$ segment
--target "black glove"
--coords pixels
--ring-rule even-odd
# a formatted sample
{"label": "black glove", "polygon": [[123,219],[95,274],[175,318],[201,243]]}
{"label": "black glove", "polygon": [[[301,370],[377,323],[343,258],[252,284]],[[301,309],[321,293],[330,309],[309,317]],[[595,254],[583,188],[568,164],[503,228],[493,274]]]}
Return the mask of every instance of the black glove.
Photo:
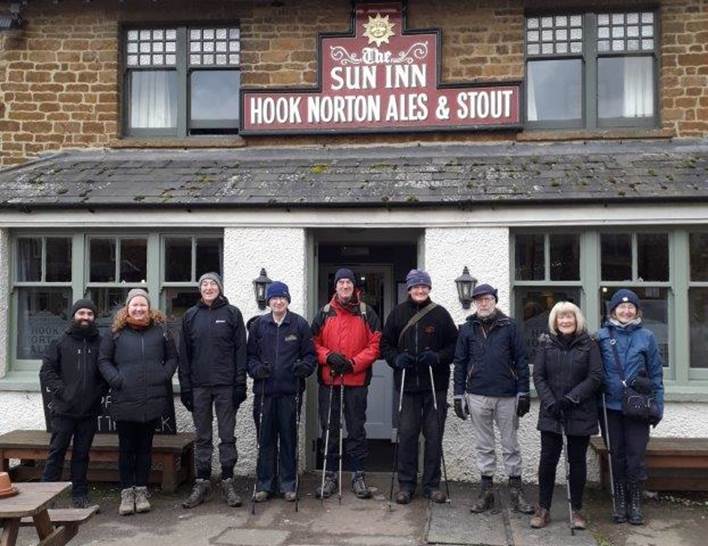
{"label": "black glove", "polygon": [[557,403],[560,413],[565,413],[576,405],[574,400],[567,395],[563,396]]}
{"label": "black glove", "polygon": [[435,366],[439,363],[439,358],[437,353],[431,350],[427,350],[420,353],[417,358],[419,365],[425,368]]}
{"label": "black glove", "polygon": [[180,393],[180,397],[181,401],[184,406],[189,412],[193,412],[193,391],[190,389],[183,389]]}
{"label": "black glove", "polygon": [[656,427],[661,421],[663,419],[659,416],[650,416],[649,419],[649,423],[652,427]]}
{"label": "black glove", "polygon": [[343,375],[344,371],[347,366],[348,361],[342,354],[335,352],[331,352],[328,356],[326,362],[330,367],[334,375]]}
{"label": "black glove", "polygon": [[246,401],[247,395],[247,390],[246,385],[235,385],[233,389],[233,401],[234,407],[238,410],[242,402]]}
{"label": "black glove", "polygon": [[263,380],[268,379],[271,375],[271,367],[269,363],[263,362],[255,368],[253,373],[254,379]]}
{"label": "black glove", "polygon": [[354,365],[353,361],[349,359],[345,359],[345,363],[340,373],[343,375],[353,373],[354,369]]}
{"label": "black glove", "polygon": [[298,359],[293,365],[293,372],[295,376],[299,378],[303,378],[307,377],[310,373],[307,364],[304,360]]}
{"label": "black glove", "polygon": [[556,419],[560,419],[561,417],[561,409],[557,401],[554,401],[546,407],[546,412],[551,416]]}
{"label": "black glove", "polygon": [[396,358],[394,363],[397,369],[403,369],[410,368],[415,365],[416,361],[415,357],[414,357],[408,353],[400,353]]}
{"label": "black glove", "polygon": [[525,415],[530,411],[530,398],[529,394],[519,395],[518,397],[516,413],[517,417],[521,418]]}
{"label": "black glove", "polygon": [[466,420],[468,416],[468,411],[466,403],[463,396],[454,396],[454,410],[457,417],[463,420]]}

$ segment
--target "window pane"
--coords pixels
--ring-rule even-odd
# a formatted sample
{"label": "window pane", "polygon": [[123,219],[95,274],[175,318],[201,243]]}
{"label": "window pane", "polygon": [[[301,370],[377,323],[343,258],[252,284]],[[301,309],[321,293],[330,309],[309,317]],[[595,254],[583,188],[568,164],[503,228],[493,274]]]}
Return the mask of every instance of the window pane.
{"label": "window pane", "polygon": [[115,282],[115,255],[116,243],[114,239],[91,239],[90,244],[90,282]]}
{"label": "window pane", "polygon": [[97,326],[103,335],[107,334],[110,330],[115,313],[124,306],[125,300],[130,289],[128,288],[119,288],[89,288],[87,297],[95,303],[98,311],[96,319]]}
{"label": "window pane", "polygon": [[51,341],[59,337],[66,328],[69,316],[72,292],[70,288],[40,288],[18,288],[17,331],[17,359],[41,359]]}
{"label": "window pane", "polygon": [[[640,288],[634,287],[630,289],[635,292],[639,297],[641,302],[642,322],[643,326],[649,329],[655,334],[660,354],[665,367],[669,366],[668,307],[668,289],[652,287]],[[607,306],[612,296],[618,289],[614,287],[602,287],[601,292],[601,308],[607,315]]]}
{"label": "window pane", "polygon": [[669,259],[668,234],[664,233],[652,234],[637,234],[638,272],[639,280],[648,281],[669,281]]}
{"label": "window pane", "polygon": [[708,233],[691,233],[689,237],[690,245],[690,277],[692,281],[708,282]]}
{"label": "window pane", "polygon": [[198,288],[194,287],[188,288],[167,288],[164,290],[165,294],[165,310],[168,328],[175,338],[175,341],[179,347],[179,338],[181,322],[181,318],[188,309],[199,301],[200,295]]}
{"label": "window pane", "polygon": [[689,291],[689,313],[690,335],[690,366],[694,368],[708,368],[708,288],[691,288]]}
{"label": "window pane", "polygon": [[545,276],[544,271],[545,266],[544,253],[544,234],[520,234],[515,236],[515,278],[518,280],[544,280]]}
{"label": "window pane", "polygon": [[71,239],[67,238],[56,238],[52,237],[46,239],[46,282],[71,282]]}
{"label": "window pane", "polygon": [[632,118],[651,117],[654,112],[654,74],[652,57],[613,57],[598,59],[598,114],[600,118]]}
{"label": "window pane", "polygon": [[196,264],[196,278],[198,279],[203,273],[210,272],[217,272],[222,276],[223,250],[223,243],[222,239],[213,238],[215,239],[197,239]]}
{"label": "window pane", "polygon": [[136,283],[145,283],[147,278],[147,239],[121,239],[121,256],[120,279],[123,282]]}
{"label": "window pane", "polygon": [[187,281],[191,281],[191,262],[192,238],[169,238],[165,240],[165,281],[170,282]]}
{"label": "window pane", "polygon": [[632,259],[631,234],[601,234],[601,263],[602,279],[608,281],[623,281],[632,280]]}
{"label": "window pane", "polygon": [[548,331],[548,318],[552,307],[559,301],[570,301],[580,306],[580,293],[578,288],[558,288],[518,287],[514,289],[516,317],[521,326],[528,351],[529,361],[533,362],[533,354],[538,344],[539,335]]}
{"label": "window pane", "polygon": [[17,241],[17,280],[20,282],[37,282],[41,281],[41,268],[42,242],[41,238],[19,238]]}
{"label": "window pane", "polygon": [[560,120],[581,120],[581,114],[582,81],[581,70],[582,63],[580,59],[565,59],[561,60],[528,61],[527,90],[527,113],[529,121]]}
{"label": "window pane", "polygon": [[235,70],[213,70],[205,71],[192,71],[191,78],[191,120],[203,122],[214,121],[226,121],[236,127],[239,116],[239,90],[240,72]]}
{"label": "window pane", "polygon": [[130,120],[131,128],[176,128],[177,108],[177,81],[176,72],[172,70],[136,71],[131,73],[130,106],[131,111]]}
{"label": "window pane", "polygon": [[579,236],[576,234],[552,234],[550,237],[550,276],[551,280],[580,280],[579,265],[580,250],[579,245]]}

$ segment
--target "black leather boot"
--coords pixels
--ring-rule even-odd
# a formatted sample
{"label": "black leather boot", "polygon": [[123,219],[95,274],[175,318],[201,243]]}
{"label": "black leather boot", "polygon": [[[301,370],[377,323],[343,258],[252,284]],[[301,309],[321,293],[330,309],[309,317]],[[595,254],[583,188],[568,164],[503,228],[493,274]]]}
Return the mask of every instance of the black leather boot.
{"label": "black leather boot", "polygon": [[629,523],[633,525],[643,525],[643,517],[641,511],[641,497],[642,493],[641,482],[635,481],[633,482],[628,482],[628,495],[629,499],[628,518]]}
{"label": "black leather boot", "polygon": [[471,513],[481,513],[493,508],[494,504],[493,481],[492,477],[482,476],[480,487],[480,491],[477,499],[470,509]]}
{"label": "black leather boot", "polygon": [[625,485],[623,480],[616,480],[614,484],[614,502],[613,521],[616,523],[625,523],[627,520],[627,508],[625,490]]}

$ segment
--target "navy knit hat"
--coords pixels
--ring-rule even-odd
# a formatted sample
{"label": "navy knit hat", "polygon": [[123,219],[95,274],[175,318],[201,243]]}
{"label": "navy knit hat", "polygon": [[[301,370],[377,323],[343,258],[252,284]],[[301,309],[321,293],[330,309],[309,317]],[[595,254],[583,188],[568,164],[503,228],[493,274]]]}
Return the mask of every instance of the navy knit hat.
{"label": "navy knit hat", "polygon": [[349,279],[352,283],[356,285],[356,279],[354,274],[352,270],[347,268],[341,268],[336,271],[334,279],[335,286],[339,280],[344,279]]}
{"label": "navy knit hat", "polygon": [[97,308],[95,304],[91,300],[87,299],[78,299],[73,305],[71,311],[71,317],[73,318],[77,311],[81,309],[87,309],[91,310],[94,314],[94,316],[97,315]]}
{"label": "navy knit hat", "polygon": [[482,284],[475,287],[473,291],[472,296],[473,300],[480,296],[487,295],[492,295],[497,303],[498,301],[498,291],[489,284]]}
{"label": "navy knit hat", "polygon": [[429,274],[425,271],[416,269],[411,269],[406,277],[406,284],[408,291],[415,286],[422,285],[432,288],[431,278]]}
{"label": "navy knit hat", "polygon": [[202,274],[198,281],[199,286],[201,287],[201,283],[205,280],[211,280],[215,282],[218,286],[220,294],[223,295],[224,292],[222,279],[218,273],[214,272],[209,272]]}
{"label": "navy knit hat", "polygon": [[283,297],[287,299],[288,303],[292,302],[288,287],[285,283],[279,281],[275,281],[268,285],[266,293],[266,302],[269,302],[271,298],[276,297]]}
{"label": "navy knit hat", "polygon": [[612,313],[616,307],[623,303],[630,303],[634,305],[639,311],[640,307],[640,300],[637,294],[631,290],[627,289],[621,289],[615,292],[610,301],[608,307],[608,315]]}

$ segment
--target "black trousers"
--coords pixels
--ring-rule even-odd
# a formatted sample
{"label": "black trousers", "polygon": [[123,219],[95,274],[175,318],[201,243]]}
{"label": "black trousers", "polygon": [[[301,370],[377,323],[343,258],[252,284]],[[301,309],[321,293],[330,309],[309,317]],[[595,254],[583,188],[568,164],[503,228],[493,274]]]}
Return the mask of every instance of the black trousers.
{"label": "black trousers", "polygon": [[157,422],[153,421],[143,423],[124,421],[116,421],[119,440],[119,470],[121,485],[123,489],[135,486],[147,486],[151,467],[152,442]]}
{"label": "black trousers", "polygon": [[[554,490],[556,471],[563,447],[562,436],[556,433],[544,431],[541,434],[541,454],[538,473],[539,485],[539,503],[540,507],[550,510]],[[583,496],[587,473],[586,453],[589,442],[589,436],[571,436],[567,436],[568,442],[568,455],[570,470],[570,487],[572,508],[577,511],[582,510]]]}
{"label": "black trousers", "polygon": [[213,421],[216,416],[218,434],[220,442],[218,447],[220,464],[222,468],[221,479],[232,479],[234,467],[237,461],[237,453],[235,433],[236,417],[236,408],[233,402],[233,386],[221,386],[219,387],[195,387],[193,391],[194,405],[192,415],[196,433],[196,447],[195,451],[196,477],[202,479],[210,479],[212,471],[213,433]]}
{"label": "black trousers", "polygon": [[[344,443],[343,454],[349,458],[350,467],[354,472],[365,470],[365,464],[368,453],[368,448],[365,428],[368,387],[350,387],[344,386],[344,416],[348,436]],[[333,390],[333,405],[331,414],[329,446],[327,460],[327,470],[334,471],[338,469],[338,452],[340,413],[340,386],[334,385]],[[319,414],[322,433],[323,449],[327,427],[330,387],[326,385],[320,385],[319,392]]]}
{"label": "black trousers", "polygon": [[[644,458],[649,438],[649,423],[625,417],[621,411],[607,409],[607,417],[612,454],[613,476],[616,481],[644,481],[647,477]],[[607,432],[603,420],[601,419],[603,437],[607,445]]]}
{"label": "black trousers", "polygon": [[432,392],[404,393],[402,409],[399,423],[398,478],[400,489],[415,492],[417,480],[419,436],[422,431],[425,440],[422,485],[424,494],[430,494],[430,492],[439,488],[441,476],[441,462],[442,440],[447,411],[447,391],[439,391],[436,393],[438,404],[438,411],[434,410]]}
{"label": "black trousers", "polygon": [[97,420],[95,416],[84,418],[74,418],[62,416],[53,416],[52,421],[52,431],[47,462],[41,480],[48,482],[61,480],[66,451],[73,439],[72,454],[70,470],[70,478],[72,482],[72,497],[85,496],[88,492],[87,472],[89,463],[89,453],[97,427]]}

